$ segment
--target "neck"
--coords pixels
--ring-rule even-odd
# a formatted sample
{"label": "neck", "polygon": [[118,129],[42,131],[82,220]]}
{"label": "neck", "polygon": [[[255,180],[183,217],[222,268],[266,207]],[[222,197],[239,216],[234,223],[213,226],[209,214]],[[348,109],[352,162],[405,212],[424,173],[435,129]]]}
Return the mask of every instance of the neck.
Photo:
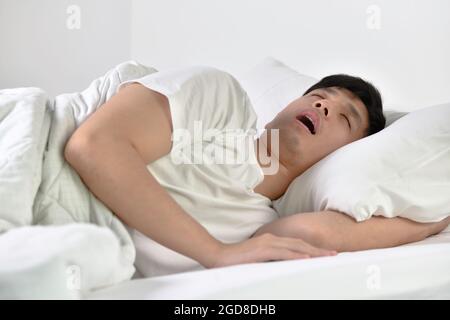
{"label": "neck", "polygon": [[[254,191],[263,195],[272,200],[274,200],[282,196],[296,175],[292,174],[292,169],[280,162],[279,155],[271,152],[270,144],[270,140],[267,135],[267,131],[264,132],[255,142],[255,150],[257,159],[260,166],[264,172],[264,178],[262,182],[255,187]],[[266,172],[271,170],[265,170],[265,168],[269,168],[274,162],[278,162],[278,169],[275,173],[271,172],[266,174]],[[266,161],[261,161],[270,156],[270,160],[269,164],[265,164]]]}

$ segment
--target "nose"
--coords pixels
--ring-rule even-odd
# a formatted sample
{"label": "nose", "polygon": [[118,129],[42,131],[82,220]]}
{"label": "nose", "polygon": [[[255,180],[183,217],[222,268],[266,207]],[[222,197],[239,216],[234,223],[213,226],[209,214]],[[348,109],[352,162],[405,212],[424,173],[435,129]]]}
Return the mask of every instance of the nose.
{"label": "nose", "polygon": [[327,115],[328,117],[328,109],[323,102],[319,101],[316,101],[314,104],[315,107],[323,109],[323,111],[326,117]]}

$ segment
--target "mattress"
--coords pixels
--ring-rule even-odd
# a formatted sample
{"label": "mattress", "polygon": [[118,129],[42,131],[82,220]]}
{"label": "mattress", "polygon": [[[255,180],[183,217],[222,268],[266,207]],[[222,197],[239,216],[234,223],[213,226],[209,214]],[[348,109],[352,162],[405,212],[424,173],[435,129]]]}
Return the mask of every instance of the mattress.
{"label": "mattress", "polygon": [[248,264],[176,274],[144,279],[134,279],[115,286],[95,291],[88,295],[86,299],[206,299],[264,299],[407,299],[450,299],[450,227],[439,234],[419,242],[392,248],[361,251],[357,252],[341,253],[337,256],[298,260]]}

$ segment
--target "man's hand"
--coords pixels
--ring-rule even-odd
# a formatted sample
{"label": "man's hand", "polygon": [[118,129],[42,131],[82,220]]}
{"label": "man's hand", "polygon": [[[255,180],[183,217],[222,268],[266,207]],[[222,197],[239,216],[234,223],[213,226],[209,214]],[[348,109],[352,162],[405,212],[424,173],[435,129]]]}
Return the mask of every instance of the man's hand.
{"label": "man's hand", "polygon": [[322,249],[315,247],[300,239],[280,237],[268,233],[250,239],[237,244],[229,244],[223,245],[215,257],[215,261],[208,267],[220,267],[244,263],[260,262],[278,260],[284,260],[303,259],[312,257],[331,256],[336,254],[336,251]]}
{"label": "man's hand", "polygon": [[387,218],[376,216],[362,222],[357,222],[348,215],[334,211],[300,213],[281,218],[263,226],[254,234],[257,236],[266,233],[270,233],[278,236],[287,237],[292,237],[302,239],[315,246],[341,252],[348,251],[354,251],[371,249],[392,247],[413,242],[420,241],[445,229],[450,224],[450,217],[436,223],[419,223],[403,218],[398,217],[394,218]]}
{"label": "man's hand", "polygon": [[430,236],[435,235],[441,232],[445,229],[450,225],[450,216],[446,218],[439,222],[433,223],[428,223],[424,225],[428,225],[429,229],[429,231],[427,237]]}

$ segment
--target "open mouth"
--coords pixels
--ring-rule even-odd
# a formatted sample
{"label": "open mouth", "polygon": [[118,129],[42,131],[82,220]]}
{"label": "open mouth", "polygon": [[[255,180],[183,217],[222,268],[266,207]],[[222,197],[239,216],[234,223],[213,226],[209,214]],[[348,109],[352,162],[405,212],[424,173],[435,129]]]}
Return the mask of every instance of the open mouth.
{"label": "open mouth", "polygon": [[298,122],[299,121],[307,127],[311,134],[315,135],[316,132],[313,120],[307,115],[302,115],[298,117],[297,118]]}

